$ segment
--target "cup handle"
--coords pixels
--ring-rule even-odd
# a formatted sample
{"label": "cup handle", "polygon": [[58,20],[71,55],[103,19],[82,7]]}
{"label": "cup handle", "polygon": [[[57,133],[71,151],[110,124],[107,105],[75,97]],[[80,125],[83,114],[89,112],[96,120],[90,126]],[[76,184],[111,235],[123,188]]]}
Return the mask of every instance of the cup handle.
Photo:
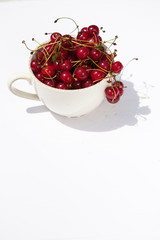
{"label": "cup handle", "polygon": [[8,85],[9,88],[12,93],[20,97],[29,99],[34,100],[39,100],[38,95],[36,94],[31,93],[22,91],[14,87],[14,82],[18,80],[24,79],[28,81],[29,84],[32,84],[32,79],[30,74],[28,73],[16,73],[14,74],[9,78]]}

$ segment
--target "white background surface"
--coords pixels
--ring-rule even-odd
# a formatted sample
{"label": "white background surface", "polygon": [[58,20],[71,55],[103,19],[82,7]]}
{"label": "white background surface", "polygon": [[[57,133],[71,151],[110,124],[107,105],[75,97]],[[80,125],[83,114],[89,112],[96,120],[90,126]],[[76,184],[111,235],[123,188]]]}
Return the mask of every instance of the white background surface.
{"label": "white background surface", "polygon": [[[0,86],[0,139],[1,143],[0,158],[0,240],[82,240],[160,240],[160,155],[159,151],[160,117],[160,109],[159,46],[160,38],[159,25],[160,17],[159,13],[160,1],[153,0],[139,1],[111,0],[99,1],[71,1],[60,0],[56,1],[17,1],[0,3],[0,29],[1,33],[0,70],[1,75]],[[7,85],[8,77],[15,72],[28,71],[28,63],[29,53],[20,42],[25,39],[29,46],[33,48],[37,46],[31,40],[34,36],[40,43],[47,39],[45,32],[59,31],[66,34],[74,29],[72,22],[63,20],[56,25],[52,22],[59,16],[72,17],[82,27],[96,24],[105,28],[106,32],[103,36],[106,40],[118,35],[117,45],[118,53],[117,60],[122,61],[124,65],[134,57],[138,57],[140,61],[131,63],[128,67],[123,78],[127,87],[121,101],[115,105],[111,105],[105,100],[100,107],[93,112],[80,118],[68,119],[50,112],[39,102],[19,98],[9,92]],[[22,81],[22,89],[27,89],[28,85]]]}

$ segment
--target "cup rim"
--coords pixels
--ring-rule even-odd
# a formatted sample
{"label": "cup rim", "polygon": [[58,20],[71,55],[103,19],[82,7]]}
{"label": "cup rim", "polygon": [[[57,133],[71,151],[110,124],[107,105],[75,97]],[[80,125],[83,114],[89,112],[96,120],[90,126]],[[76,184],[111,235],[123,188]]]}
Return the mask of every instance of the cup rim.
{"label": "cup rim", "polygon": [[[44,86],[49,89],[52,89],[59,92],[73,92],[78,91],[76,92],[83,91],[87,91],[87,89],[89,89],[97,87],[99,87],[97,86],[103,84],[106,79],[106,83],[108,78],[109,81],[109,77],[107,77],[107,76],[95,84],[94,84],[91,86],[85,88],[75,89],[60,89],[53,87],[51,87],[45,84],[38,79],[37,79],[32,70],[30,64],[31,66],[32,57],[33,59],[34,54],[32,55],[30,55],[29,60],[29,70],[32,75],[36,81]],[[50,41],[46,41],[41,44],[44,44],[48,42]]]}

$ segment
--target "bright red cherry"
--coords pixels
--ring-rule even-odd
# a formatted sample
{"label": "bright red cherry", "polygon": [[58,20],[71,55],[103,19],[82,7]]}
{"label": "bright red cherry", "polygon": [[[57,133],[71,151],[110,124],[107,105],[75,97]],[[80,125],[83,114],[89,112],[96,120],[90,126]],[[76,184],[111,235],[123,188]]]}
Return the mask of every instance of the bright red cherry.
{"label": "bright red cherry", "polygon": [[82,82],[82,88],[84,88],[92,86],[94,84],[92,79],[87,79],[86,81]]}
{"label": "bright red cherry", "polygon": [[110,65],[107,61],[101,60],[100,62],[99,60],[98,66],[103,69],[107,71],[110,69]]}
{"label": "bright red cherry", "polygon": [[91,60],[98,61],[100,59],[101,55],[101,51],[100,50],[95,48],[96,49],[92,49],[90,52],[90,57],[93,59]]}
{"label": "bright red cherry", "polygon": [[34,73],[39,73],[41,70],[41,68],[40,68],[38,60],[32,60],[31,63],[31,68]]}
{"label": "bright red cherry", "polygon": [[49,66],[44,66],[41,71],[42,75],[45,77],[51,78],[52,77],[55,75],[55,70],[53,66],[47,65]]}
{"label": "bright red cherry", "polygon": [[68,71],[64,71],[60,74],[60,78],[64,83],[69,84],[72,82],[73,78],[72,74]]}
{"label": "bright red cherry", "polygon": [[55,79],[50,80],[52,79],[46,79],[42,82],[45,84],[51,87],[55,87],[56,83]]}
{"label": "bright red cherry", "polygon": [[61,63],[60,64],[60,69],[63,71],[70,71],[72,67],[72,64],[70,60],[65,60]]}
{"label": "bright red cherry", "polygon": [[86,40],[90,37],[89,36],[87,32],[79,32],[77,38],[79,40],[84,41],[82,40]]}
{"label": "bright red cherry", "polygon": [[63,82],[59,82],[55,87],[59,89],[61,89],[68,90],[68,89],[67,85]]}
{"label": "bright red cherry", "polygon": [[52,33],[50,38],[51,40],[51,42],[55,42],[56,41],[57,42],[61,39],[62,35],[60,33],[56,32]]}
{"label": "bright red cherry", "polygon": [[98,35],[99,33],[99,28],[95,25],[91,25],[88,27],[88,31],[91,36],[94,34]]}
{"label": "bright red cherry", "polygon": [[87,79],[89,74],[84,67],[79,67],[75,70],[75,74],[76,78],[80,81],[83,81]]}
{"label": "bright red cherry", "polygon": [[107,98],[108,102],[112,103],[113,104],[117,103],[120,99],[120,95],[117,95],[117,97],[113,99]]}
{"label": "bright red cherry", "polygon": [[111,69],[112,71],[116,73],[120,73],[123,68],[123,66],[121,62],[117,61],[115,62],[113,62]]}
{"label": "bright red cherry", "polygon": [[81,30],[81,33],[86,32],[88,34],[89,34],[88,29],[87,27],[83,27]]}
{"label": "bright red cherry", "polygon": [[99,69],[95,69],[91,71],[91,74],[90,74],[93,81],[101,80],[105,77],[105,73]]}
{"label": "bright red cherry", "polygon": [[119,95],[122,96],[124,91],[123,88],[124,90],[124,85],[121,81],[117,81],[112,85],[116,87],[117,87],[119,91]]}
{"label": "bright red cherry", "polygon": [[77,51],[77,55],[78,59],[82,60],[86,59],[89,54],[89,48],[87,47],[80,47]]}
{"label": "bright red cherry", "polygon": [[105,94],[107,98],[107,99],[111,99],[112,100],[116,98],[119,94],[119,91],[117,87],[111,86],[109,88],[108,86],[105,90]]}
{"label": "bright red cherry", "polygon": [[38,73],[34,76],[36,76],[36,78],[42,82],[44,82],[45,79],[44,78],[42,74],[43,73]]}
{"label": "bright red cherry", "polygon": [[60,61],[56,60],[53,64],[54,69],[57,71],[61,70],[60,69]]}

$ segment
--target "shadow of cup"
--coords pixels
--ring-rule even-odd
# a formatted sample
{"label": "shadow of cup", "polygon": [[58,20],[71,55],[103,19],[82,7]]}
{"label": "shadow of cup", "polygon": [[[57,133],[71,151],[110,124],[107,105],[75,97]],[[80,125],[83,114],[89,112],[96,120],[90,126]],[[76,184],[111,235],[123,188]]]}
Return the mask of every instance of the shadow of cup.
{"label": "shadow of cup", "polygon": [[[142,116],[144,117],[149,114],[150,114],[150,110],[148,106],[140,107],[139,97],[133,86],[133,83],[129,81],[123,81],[124,85],[127,89],[124,89],[124,93],[119,102],[115,104],[109,103],[105,98],[100,106],[90,113],[80,117],[73,118],[69,118],[58,115],[52,112],[51,113],[53,117],[63,124],[69,127],[83,131],[100,132],[115,130],[122,127],[126,125],[132,126],[136,124],[138,120],[138,116]],[[28,108],[27,111],[29,113],[37,113],[49,111],[45,106],[38,106],[36,107]]]}

